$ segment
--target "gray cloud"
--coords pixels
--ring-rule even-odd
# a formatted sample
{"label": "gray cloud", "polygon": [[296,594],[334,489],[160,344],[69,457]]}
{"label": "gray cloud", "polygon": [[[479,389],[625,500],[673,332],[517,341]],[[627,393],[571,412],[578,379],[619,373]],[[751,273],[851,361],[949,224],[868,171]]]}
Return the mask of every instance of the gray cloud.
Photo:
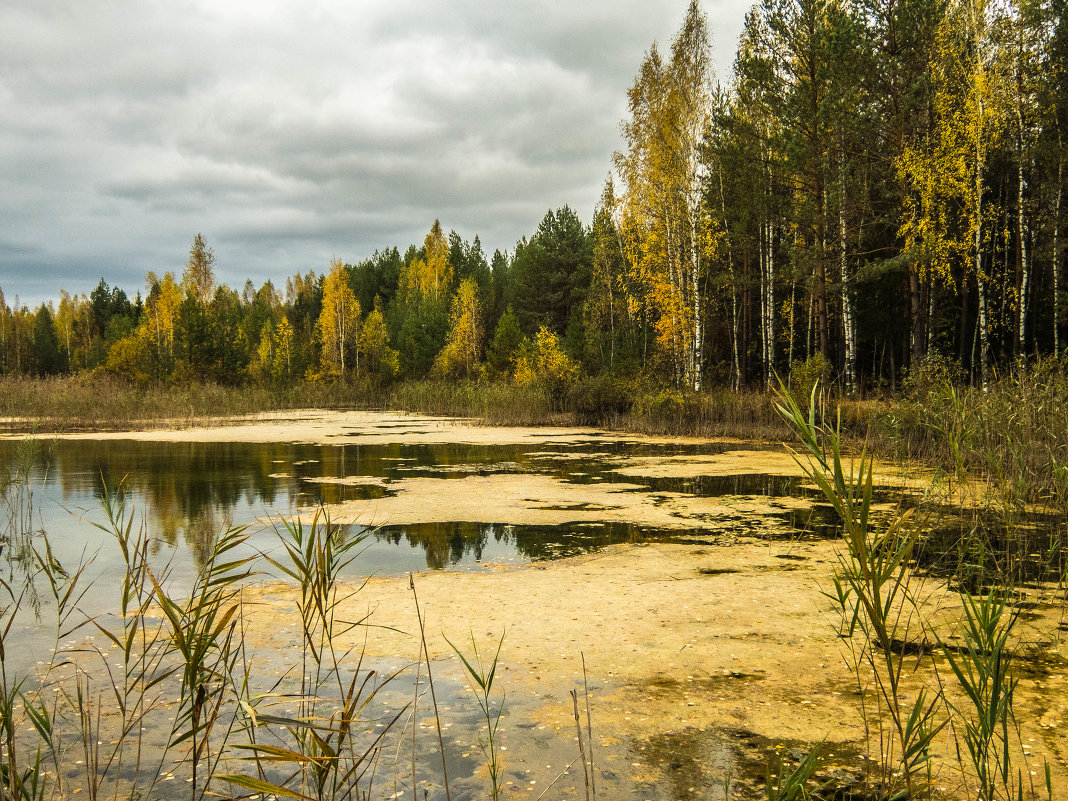
{"label": "gray cloud", "polygon": [[[0,283],[10,301],[17,292],[32,303],[58,295],[58,288],[87,292],[102,277],[133,292],[141,286],[145,271],[182,270],[193,235],[201,231],[216,250],[219,279],[236,286],[325,267],[334,255],[353,262],[382,247],[419,242],[435,217],[468,239],[478,233],[487,251],[506,249],[534,229],[546,209],[568,203],[588,221],[616,147],[627,88],[652,40],[668,42],[680,23],[687,1],[518,3],[318,0],[298,4],[288,0],[212,2],[141,0],[7,0],[0,8]],[[706,3],[720,64],[728,64],[746,0]]]}

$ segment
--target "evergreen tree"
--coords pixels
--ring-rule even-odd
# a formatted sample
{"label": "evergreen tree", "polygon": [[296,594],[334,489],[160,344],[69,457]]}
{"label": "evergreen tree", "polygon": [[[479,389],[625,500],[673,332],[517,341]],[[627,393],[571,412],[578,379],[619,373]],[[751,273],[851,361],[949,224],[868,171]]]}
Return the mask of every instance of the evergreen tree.
{"label": "evergreen tree", "polygon": [[33,368],[36,375],[43,376],[58,374],[62,370],[63,358],[55,329],[53,316],[48,306],[43,303],[35,312],[33,327],[32,353]]}

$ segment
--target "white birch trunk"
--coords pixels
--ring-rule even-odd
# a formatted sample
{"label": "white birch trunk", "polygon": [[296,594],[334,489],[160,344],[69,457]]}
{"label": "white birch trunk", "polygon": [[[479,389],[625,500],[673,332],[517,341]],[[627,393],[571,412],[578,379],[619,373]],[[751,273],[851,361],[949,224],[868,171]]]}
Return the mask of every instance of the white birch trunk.
{"label": "white birch trunk", "polygon": [[694,316],[694,340],[692,350],[693,371],[692,378],[693,389],[698,392],[702,389],[703,342],[702,298],[700,288],[700,253],[698,239],[698,215],[696,206],[691,206],[690,270],[692,312]]}
{"label": "white birch trunk", "polygon": [[1020,303],[1018,338],[1020,345],[1020,356],[1027,352],[1026,336],[1026,323],[1029,306],[1030,276],[1026,238],[1025,218],[1023,204],[1023,167],[1021,159],[1017,166],[1017,233],[1019,240],[1021,264]]}
{"label": "white birch trunk", "polygon": [[733,387],[736,392],[741,388],[741,375],[738,342],[739,327],[738,314],[738,300],[737,285],[733,261],[733,251],[727,222],[722,167],[721,163],[718,175],[721,204],[721,213],[727,252],[728,271],[731,288],[731,340],[733,367]]}
{"label": "white birch trunk", "polygon": [[840,173],[839,225],[840,243],[840,259],[843,325],[845,343],[845,375],[847,392],[852,395],[856,393],[856,358],[855,329],[851,296],[852,286],[848,263],[847,248],[847,229],[845,215],[845,189],[844,168]]}
{"label": "white birch trunk", "polygon": [[[1059,237],[1063,184],[1063,159],[1060,155],[1060,148],[1058,148],[1058,179],[1055,207],[1052,249],[1053,307],[1053,339],[1054,357],[1059,356],[1059,321],[1060,313],[1059,294],[1060,248]],[[1060,146],[1060,135],[1058,131],[1058,143]]]}

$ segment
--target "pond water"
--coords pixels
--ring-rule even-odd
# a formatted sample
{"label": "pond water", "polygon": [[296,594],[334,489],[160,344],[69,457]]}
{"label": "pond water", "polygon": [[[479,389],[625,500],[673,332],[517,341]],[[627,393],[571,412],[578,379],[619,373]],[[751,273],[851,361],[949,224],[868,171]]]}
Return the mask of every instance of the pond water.
{"label": "pond water", "polygon": [[[121,499],[149,531],[156,566],[167,565],[173,582],[188,583],[208,556],[219,533],[229,526],[249,526],[246,553],[273,553],[277,548],[283,519],[317,507],[366,502],[397,495],[399,482],[420,478],[447,481],[474,476],[515,475],[546,476],[567,485],[610,487],[618,485],[659,505],[667,495],[709,499],[757,499],[763,503],[759,514],[692,513],[692,527],[658,527],[616,515],[604,520],[582,498],[550,508],[576,513],[573,521],[548,524],[493,520],[448,519],[448,509],[433,521],[415,521],[401,525],[344,525],[346,536],[362,538],[357,557],[347,570],[351,576],[397,575],[429,569],[478,570],[490,565],[523,563],[570,556],[620,542],[695,542],[727,532],[784,538],[833,535],[838,531],[834,515],[800,477],[755,471],[729,474],[639,475],[619,468],[639,462],[656,465],[670,459],[707,457],[739,447],[720,443],[668,444],[604,439],[518,445],[381,443],[331,445],[286,443],[39,439],[34,450],[31,485],[38,526],[48,533],[53,551],[64,566],[93,559],[92,575],[106,579],[122,568],[111,536],[98,527],[106,523],[103,498]],[[11,472],[25,447],[17,440],[0,441],[0,475]],[[884,502],[901,501],[900,488],[884,488],[875,498]],[[926,546],[933,564],[946,550],[937,544]]]}
{"label": "pond water", "polygon": [[[231,526],[248,526],[242,555],[279,554],[283,522],[323,506],[340,513],[404,501],[432,481],[442,508],[412,511],[402,523],[342,524],[343,536],[360,540],[347,576],[398,576],[423,570],[489,572],[500,566],[540,562],[593,551],[615,543],[684,543],[699,548],[747,539],[813,540],[836,534],[834,515],[798,473],[783,468],[782,448],[708,442],[660,443],[607,436],[543,438],[517,445],[406,441],[400,431],[394,441],[318,444],[283,442],[150,441],[128,439],[38,440],[32,454],[20,441],[0,441],[0,477],[20,463],[32,465],[24,494],[5,488],[7,531],[46,531],[53,556],[68,569],[85,563],[92,584],[78,606],[88,617],[112,613],[123,568],[114,536],[107,531],[106,504],[122,502],[133,521],[149,534],[153,569],[168,576],[173,596],[190,586],[221,533]],[[642,740],[621,737],[598,750],[606,759],[618,757],[618,767],[604,773],[610,797],[674,799],[723,797],[711,774],[728,776],[756,751],[782,748],[781,742],[763,743],[745,730],[686,728]],[[556,686],[525,700],[517,694],[508,701],[514,743],[530,741],[506,778],[534,796],[573,758],[571,737],[552,736],[525,715],[564,691]],[[447,747],[448,769],[458,799],[483,797],[486,784],[479,749],[480,723],[456,666],[438,677],[438,701],[454,729]],[[404,669],[403,675],[382,692],[369,714],[374,727],[409,701],[420,679],[410,654],[375,665],[383,674]],[[8,636],[7,666],[24,676],[57,642],[46,632],[40,639],[30,614]],[[262,654],[255,690],[269,694],[293,678],[288,650]],[[551,485],[553,493],[519,490],[513,501],[523,509],[512,515],[501,514],[502,504],[486,503],[484,514],[473,514],[464,494],[513,491],[526,477],[534,488]],[[431,784],[441,779],[434,764],[434,741],[425,705],[403,731],[406,738],[420,730],[419,759]],[[932,569],[951,552],[961,525],[951,523],[942,543],[927,537],[918,553]],[[1024,554],[1042,550],[1049,537],[1046,521],[1036,518],[1035,536],[1017,547]],[[876,492],[881,514],[893,514],[903,490],[885,486]],[[642,690],[673,699],[687,688],[677,683]],[[739,572],[704,563],[695,575],[711,577]],[[620,691],[605,677],[593,686],[595,697]],[[17,553],[5,541],[7,564],[17,568]],[[271,566],[261,558],[256,567],[270,577]],[[775,559],[806,559],[791,553],[774,553]],[[460,582],[480,578],[460,575],[441,577]],[[729,675],[729,682],[750,681],[741,673]],[[744,769],[762,776],[764,763]],[[32,519],[20,517],[23,506],[33,509]]]}
{"label": "pond water", "polygon": [[[413,478],[456,479],[474,475],[515,474],[547,475],[572,484],[626,484],[636,492],[685,494],[709,498],[740,495],[773,498],[811,494],[797,478],[756,473],[675,478],[636,478],[615,473],[620,461],[632,457],[695,455],[713,453],[718,446],[660,446],[630,443],[580,442],[557,446],[474,445],[454,444],[316,445],[285,443],[195,442],[150,442],[130,440],[40,440],[31,477],[40,526],[49,534],[52,549],[64,565],[95,555],[95,569],[105,576],[114,567],[110,536],[97,527],[106,522],[102,499],[121,497],[147,524],[158,564],[169,563],[175,576],[190,575],[207,557],[219,533],[227,526],[250,526],[249,549],[268,552],[276,547],[280,521],[300,510],[394,495],[393,482]],[[364,538],[359,557],[349,569],[355,575],[390,575],[430,569],[471,570],[490,564],[527,562],[568,556],[618,542],[679,538],[683,532],[617,521],[597,522],[581,519],[568,524],[542,525],[463,520],[375,526],[345,525],[348,534]],[[18,442],[0,442],[0,464],[12,466]],[[581,502],[566,508],[583,510]]]}
{"label": "pond water", "polygon": [[[115,439],[38,441],[30,448],[18,440],[0,441],[0,473],[13,474],[19,463],[31,465],[25,495],[7,487],[8,518],[18,517],[20,500],[33,510],[27,529],[46,532],[52,554],[68,571],[85,564],[89,590],[78,604],[85,616],[111,620],[124,570],[114,535],[108,531],[107,506],[120,507],[149,534],[152,565],[176,596],[192,584],[221,533],[232,526],[248,526],[249,536],[240,555],[277,554],[285,520],[323,505],[368,504],[398,495],[401,483],[420,478],[457,483],[471,476],[538,476],[577,488],[577,500],[558,504],[555,510],[576,520],[552,524],[457,519],[374,526],[343,524],[345,537],[360,538],[356,557],[346,571],[352,577],[401,575],[425,570],[482,571],[501,565],[543,561],[588,552],[621,542],[701,542],[713,535],[699,519],[690,527],[658,527],[627,520],[592,520],[597,507],[581,500],[583,487],[617,486],[628,495],[716,499],[745,496],[766,501],[812,496],[799,478],[758,472],[721,475],[639,476],[618,472],[635,461],[710,456],[728,448],[713,443],[660,445],[641,442],[595,440],[518,445],[382,443],[370,445],[225,442],[167,442]],[[478,724],[460,676],[445,672],[437,683],[442,712],[456,732],[448,751],[450,781],[461,797],[479,797],[485,781],[479,774]],[[28,675],[56,646],[54,628],[23,614],[8,639],[7,665],[13,674]],[[411,667],[380,694],[372,709],[376,727],[412,697]],[[545,764],[543,783],[563,765],[570,740],[555,738],[550,747],[540,734],[538,765]],[[783,508],[781,536],[804,533],[812,513]],[[260,654],[267,668],[254,689],[269,693],[286,659]],[[741,515],[731,525],[743,534],[758,527],[755,516]],[[506,777],[528,790],[536,786],[529,769]],[[155,730],[143,740],[147,748],[162,749],[165,730]],[[620,778],[614,788],[619,797],[644,797]],[[432,744],[420,743],[420,764],[435,765]],[[256,567],[270,576],[271,566],[261,558]],[[399,666],[376,665],[384,674]],[[81,648],[73,639],[61,648]],[[441,782],[435,768],[428,781]]]}

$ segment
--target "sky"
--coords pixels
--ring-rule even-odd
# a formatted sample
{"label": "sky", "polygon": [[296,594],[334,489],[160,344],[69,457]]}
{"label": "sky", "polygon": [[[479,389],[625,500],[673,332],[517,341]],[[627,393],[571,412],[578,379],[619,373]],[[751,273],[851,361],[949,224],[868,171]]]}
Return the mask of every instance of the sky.
{"label": "sky", "polygon": [[[326,272],[333,257],[353,264],[384,248],[420,244],[435,219],[470,241],[478,234],[487,256],[531,234],[546,211],[569,204],[588,225],[620,141],[619,124],[626,112],[626,95],[644,55],[655,40],[666,50],[683,19],[688,0],[497,0],[205,0],[4,0],[0,5],[0,285],[8,304],[37,305],[66,291],[87,294],[102,278],[130,294],[143,289],[146,272],[181,274],[197,232],[214,248],[216,279],[237,289],[271,279],[279,289],[294,272]],[[704,0],[719,78],[725,82],[749,0]]]}

